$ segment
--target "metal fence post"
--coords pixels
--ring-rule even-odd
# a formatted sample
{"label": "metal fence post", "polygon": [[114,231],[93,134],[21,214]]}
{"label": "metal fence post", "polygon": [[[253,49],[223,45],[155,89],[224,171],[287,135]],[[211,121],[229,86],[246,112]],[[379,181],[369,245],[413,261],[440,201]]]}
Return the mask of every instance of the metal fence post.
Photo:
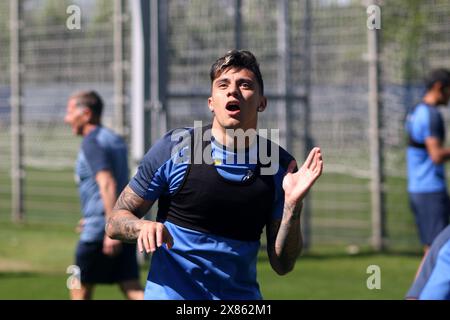
{"label": "metal fence post", "polygon": [[167,44],[167,1],[151,0],[150,5],[150,79],[151,77],[150,86],[151,116],[151,138],[152,144],[167,130],[166,87],[167,71],[167,54],[166,50]]}
{"label": "metal fence post", "polygon": [[124,74],[123,51],[124,53],[123,34],[123,0],[114,0],[114,11],[113,15],[114,27],[113,39],[114,45],[114,60],[113,64],[114,74],[114,126],[116,130],[120,135],[125,136],[127,135],[126,128],[125,101],[124,97],[125,91]]}
{"label": "metal fence post", "polygon": [[[382,109],[381,99],[380,76],[379,46],[380,42],[380,30],[376,28],[368,28],[368,85],[369,89],[368,96],[369,118],[370,157],[371,169],[371,187],[372,243],[373,248],[378,251],[383,250],[385,245],[384,241],[385,231],[385,212],[384,201],[383,178],[384,180],[382,161],[382,146],[380,125],[380,121]],[[370,1],[371,4],[376,4],[376,1]]]}
{"label": "metal fence post", "polygon": [[277,9],[277,43],[279,67],[278,68],[278,88],[279,94],[285,97],[279,104],[279,111],[278,126],[280,129],[284,129],[284,134],[280,133],[280,143],[287,151],[292,151],[292,130],[291,123],[292,117],[290,107],[290,72],[291,68],[290,53],[290,41],[289,32],[290,32],[289,21],[288,0],[281,0],[277,2],[278,11]]}
{"label": "metal fence post", "polygon": [[241,12],[242,4],[242,0],[235,0],[234,5],[234,33],[235,49],[241,49],[242,45],[242,17]]}
{"label": "metal fence post", "polygon": [[[312,14],[311,1],[307,0],[305,2],[304,24],[303,65],[304,97],[303,103],[304,109],[303,123],[304,143],[304,158],[306,159],[313,145],[310,126],[311,122],[310,102],[311,80],[311,45],[312,23]],[[308,250],[311,246],[311,195],[305,199],[303,211],[303,219],[302,223],[303,231],[303,247]]]}
{"label": "metal fence post", "polygon": [[148,112],[148,102],[150,98],[150,53],[149,55],[150,30],[149,21],[150,7],[148,0],[131,0],[132,26],[132,41],[133,43],[131,57],[131,63],[132,67],[131,76],[131,124],[131,153],[133,170],[135,170],[143,157],[150,144],[148,140],[146,121]]}
{"label": "metal fence post", "polygon": [[10,0],[10,76],[11,96],[10,100],[11,112],[11,162],[12,196],[11,213],[13,222],[20,222],[24,220],[25,209],[24,208],[24,181],[23,152],[23,130],[22,107],[22,101],[21,97],[22,93],[21,82],[21,78],[22,68],[20,56],[20,30],[22,26],[21,17],[21,5],[19,0]]}

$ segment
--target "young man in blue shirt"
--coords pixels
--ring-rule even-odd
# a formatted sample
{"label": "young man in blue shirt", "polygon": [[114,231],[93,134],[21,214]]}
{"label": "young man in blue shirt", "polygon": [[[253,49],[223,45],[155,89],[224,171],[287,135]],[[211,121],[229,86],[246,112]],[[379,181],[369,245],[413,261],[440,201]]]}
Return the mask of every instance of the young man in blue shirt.
{"label": "young man in blue shirt", "polygon": [[445,125],[441,114],[437,108],[448,104],[450,97],[450,71],[445,69],[437,69],[432,71],[426,80],[426,91],[422,102],[409,111],[406,122],[406,128],[409,140],[407,154],[408,190],[411,209],[414,213],[420,236],[425,252],[439,233],[448,225],[450,212],[450,203],[447,191],[444,162],[450,159],[450,148],[444,147],[445,135]]}
{"label": "young man in blue shirt", "polygon": [[102,283],[118,283],[128,299],[143,299],[143,291],[139,282],[139,273],[136,258],[136,244],[123,244],[118,240],[110,239],[104,232],[106,218],[110,216],[117,197],[126,185],[128,181],[127,147],[124,140],[115,133],[101,125],[101,116],[103,108],[103,101],[95,91],[84,91],[76,93],[69,98],[64,121],[72,127],[73,134],[82,136],[83,138],[76,164],[76,176],[79,189],[83,218],[80,226],[81,234],[76,253],[76,264],[80,269],[80,281],[72,284],[71,299],[91,299],[95,284]]}
{"label": "young man in blue shirt", "polygon": [[[283,275],[291,271],[302,248],[300,217],[302,202],[308,191],[321,174],[323,165],[320,148],[314,148],[301,168],[296,171],[296,163],[292,156],[276,144],[256,134],[258,114],[266,109],[263,81],[256,58],[251,52],[233,50],[217,60],[211,67],[210,74],[212,88],[208,106],[213,115],[213,125],[199,128],[188,128],[171,131],[152,147],[145,156],[136,174],[117,200],[114,211],[107,224],[107,234],[113,238],[137,243],[140,250],[153,253],[144,299],[262,299],[256,275],[256,264],[262,230],[266,227],[268,256],[272,267],[278,274]],[[157,222],[140,220],[158,198],[158,208]],[[240,139],[238,132],[245,135],[244,139]]]}

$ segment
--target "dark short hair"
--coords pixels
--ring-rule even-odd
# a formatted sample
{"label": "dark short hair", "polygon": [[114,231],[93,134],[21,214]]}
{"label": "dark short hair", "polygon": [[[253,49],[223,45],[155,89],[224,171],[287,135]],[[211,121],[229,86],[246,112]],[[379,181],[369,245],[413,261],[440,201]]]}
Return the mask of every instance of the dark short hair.
{"label": "dark short hair", "polygon": [[100,119],[103,109],[103,102],[101,98],[97,92],[93,91],[79,91],[71,96],[70,99],[75,99],[77,107],[86,107],[90,109],[92,113],[96,118]]}
{"label": "dark short hair", "polygon": [[256,57],[249,51],[243,50],[231,50],[225,55],[216,60],[211,67],[210,72],[211,84],[217,78],[226,70],[230,68],[242,68],[247,69],[253,72],[256,78],[260,88],[262,94],[264,94],[264,85],[262,77]]}
{"label": "dark short hair", "polygon": [[425,79],[425,85],[427,90],[431,89],[435,83],[440,82],[444,88],[450,85],[450,70],[443,68],[438,68],[440,69],[435,69],[431,71]]}

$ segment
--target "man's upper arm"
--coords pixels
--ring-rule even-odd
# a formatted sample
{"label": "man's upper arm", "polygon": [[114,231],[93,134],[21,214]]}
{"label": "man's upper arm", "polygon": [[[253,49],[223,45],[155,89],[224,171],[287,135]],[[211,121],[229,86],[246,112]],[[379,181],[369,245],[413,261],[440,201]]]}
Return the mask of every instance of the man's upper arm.
{"label": "man's upper arm", "polygon": [[136,216],[136,217],[141,218],[146,215],[152,206],[154,201],[144,199],[135,193],[128,185],[122,192],[116,202],[114,207],[114,211],[119,211],[124,210],[130,212]]}
{"label": "man's upper arm", "polygon": [[437,163],[441,162],[440,155],[442,147],[442,143],[441,140],[433,136],[429,137],[425,139],[425,144],[427,151],[429,154],[433,162]]}
{"label": "man's upper arm", "polygon": [[109,185],[116,184],[115,178],[110,170],[102,170],[97,172],[95,177],[96,181],[99,186],[105,186],[109,184]]}

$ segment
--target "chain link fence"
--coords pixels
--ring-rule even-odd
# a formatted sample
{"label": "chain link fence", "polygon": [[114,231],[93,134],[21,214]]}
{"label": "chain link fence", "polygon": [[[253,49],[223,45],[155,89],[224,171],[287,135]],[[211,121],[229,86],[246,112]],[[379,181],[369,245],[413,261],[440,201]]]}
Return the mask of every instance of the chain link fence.
{"label": "chain link fence", "polygon": [[[206,100],[210,91],[209,67],[216,58],[232,48],[239,47],[253,51],[259,59],[269,101],[268,109],[261,116],[259,125],[263,128],[279,128],[282,143],[288,134],[292,142],[290,149],[300,163],[303,159],[307,135],[322,148],[325,160],[325,172],[311,195],[311,232],[313,245],[329,243],[368,245],[372,233],[371,218],[367,46],[366,5],[358,0],[329,0],[311,1],[309,9],[305,0],[286,1],[284,16],[280,2],[264,0],[241,0],[192,1],[170,0],[168,4],[168,90],[167,102],[168,128],[193,125],[194,120],[211,121]],[[21,57],[23,64],[23,90],[25,158],[25,205],[27,221],[47,223],[75,223],[80,216],[77,191],[73,176],[73,166],[80,142],[63,123],[67,97],[76,89],[94,88],[103,96],[106,104],[105,125],[113,127],[114,69],[112,3],[107,1],[72,1],[82,9],[82,30],[68,30],[65,24],[69,1],[24,0],[21,36]],[[394,0],[382,4],[381,48],[382,92],[382,137],[387,240],[390,247],[418,248],[419,244],[413,218],[408,206],[406,192],[403,120],[407,108],[419,100],[423,90],[421,79],[431,67],[450,66],[450,4],[446,1],[412,1]],[[8,2],[1,2],[0,8],[0,61],[0,131],[0,220],[10,220],[11,208],[10,174],[9,67]],[[131,18],[128,1],[124,1],[124,72],[126,84],[125,96],[129,97],[130,84]],[[291,112],[287,127],[282,126],[282,112],[287,104]],[[125,99],[128,130],[131,126],[129,115],[130,99]],[[305,132],[303,123],[309,118],[309,132]],[[280,21],[288,28],[284,34],[280,29]],[[305,96],[310,106],[306,113]],[[289,99],[280,99],[287,91]],[[193,93],[190,98],[180,93]],[[287,78],[287,87],[281,86]],[[283,48],[289,51],[283,56]]]}

